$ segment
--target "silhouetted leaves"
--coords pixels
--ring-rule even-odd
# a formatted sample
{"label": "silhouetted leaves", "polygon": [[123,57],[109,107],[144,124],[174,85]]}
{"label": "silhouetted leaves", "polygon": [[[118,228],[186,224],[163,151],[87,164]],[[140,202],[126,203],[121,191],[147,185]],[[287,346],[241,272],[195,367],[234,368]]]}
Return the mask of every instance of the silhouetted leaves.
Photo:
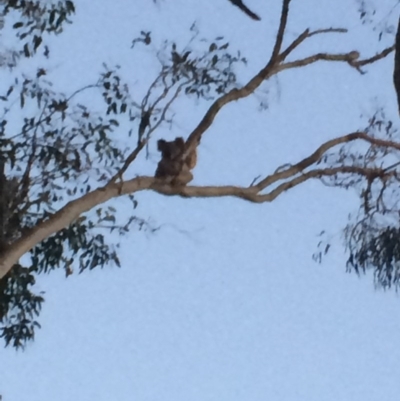
{"label": "silhouetted leaves", "polygon": [[[15,216],[18,220],[16,236],[22,235],[57,209],[56,204],[83,195],[107,181],[124,160],[124,151],[115,146],[112,135],[120,122],[115,118],[107,119],[74,100],[79,90],[69,97],[53,91],[51,83],[46,80],[45,70],[39,69],[33,78],[25,76],[17,78],[1,98],[4,104],[3,118],[0,122],[0,148],[6,160],[8,174],[19,183],[19,193],[14,202]],[[109,238],[106,234],[116,230],[120,235],[128,232],[133,224],[140,230],[145,223],[135,216],[124,216],[119,224],[118,210],[106,207],[99,213],[83,218],[44,241],[31,251],[31,262],[30,267],[14,266],[11,272],[0,281],[0,333],[7,344],[19,348],[34,339],[35,331],[40,326],[36,319],[44,300],[42,295],[36,295],[31,291],[35,283],[34,276],[62,269],[67,277],[72,275],[75,267],[80,271],[113,264],[120,265],[116,250],[109,242]],[[11,110],[18,109],[18,119],[10,128],[5,118]],[[130,196],[133,211],[137,202]],[[99,90],[97,85],[86,88]]]}
{"label": "silhouetted leaves", "polygon": [[364,231],[359,233],[357,239],[357,248],[351,251],[350,255],[347,262],[348,271],[354,270],[356,273],[365,272],[368,270],[373,270],[376,284],[384,288],[389,288],[392,286],[399,287],[400,283],[400,228],[394,227],[387,227],[370,235],[368,226]]}
{"label": "silhouetted leaves", "polygon": [[0,11],[1,15],[6,16],[11,13],[19,20],[12,25],[18,38],[23,41],[21,54],[27,57],[31,57],[38,49],[42,43],[44,34],[58,34],[62,32],[66,23],[71,23],[70,17],[75,13],[75,7],[73,2],[69,0],[63,0],[56,2],[38,2],[22,0],[9,0],[3,2],[0,6]]}
{"label": "silhouetted leaves", "polygon": [[23,348],[27,341],[34,339],[36,328],[40,328],[40,324],[35,319],[39,315],[44,299],[43,294],[37,295],[30,291],[35,282],[35,279],[32,270],[17,264],[12,269],[4,278],[0,280],[0,322],[3,324],[0,327],[0,336],[4,339],[6,346],[10,345],[16,348]]}

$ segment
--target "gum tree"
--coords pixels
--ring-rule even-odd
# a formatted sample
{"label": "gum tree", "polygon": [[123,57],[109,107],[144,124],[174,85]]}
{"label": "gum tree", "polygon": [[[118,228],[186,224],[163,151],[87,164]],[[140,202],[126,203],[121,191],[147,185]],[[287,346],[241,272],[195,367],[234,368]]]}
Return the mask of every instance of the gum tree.
{"label": "gum tree", "polygon": [[[389,270],[382,271],[380,259],[370,262],[368,250],[362,247],[383,227],[379,216],[393,216],[392,239],[396,229],[398,174],[393,158],[400,149],[397,130],[391,122],[385,120],[383,111],[371,117],[365,129],[348,133],[321,144],[306,157],[296,163],[277,166],[273,174],[266,173],[248,185],[179,185],[165,179],[152,176],[133,176],[129,171],[154,140],[155,132],[169,123],[172,117],[171,106],[180,97],[197,98],[210,103],[208,110],[186,140],[182,159],[197,149],[220,111],[228,104],[250,96],[264,83],[286,70],[303,68],[316,63],[343,64],[361,73],[394,51],[395,46],[381,49],[377,54],[361,54],[351,47],[345,53],[321,52],[297,59],[292,53],[311,38],[327,35],[345,35],[347,31],[344,27],[328,27],[314,30],[306,27],[291,43],[286,37],[290,0],[283,0],[273,48],[264,54],[264,67],[243,85],[239,85],[235,67],[247,60],[239,53],[230,51],[229,44],[221,38],[195,43],[198,35],[196,25],[192,26],[193,40],[191,47],[182,48],[167,40],[157,54],[161,68],[142,99],[134,98],[118,68],[105,68],[95,82],[67,95],[55,92],[47,78],[46,68],[41,68],[32,76],[16,77],[0,99],[3,104],[3,112],[0,121],[0,251],[0,303],[1,335],[7,344],[22,348],[27,340],[33,339],[43,296],[33,292],[35,279],[39,274],[62,268],[68,277],[75,269],[82,271],[113,263],[119,265],[117,249],[99,227],[105,228],[123,235],[131,229],[141,229],[149,224],[136,214],[136,193],[149,190],[156,196],[168,196],[212,198],[235,197],[251,203],[271,202],[288,190],[312,179],[343,188],[353,187],[358,189],[361,204],[358,220],[347,227],[346,231],[350,252],[349,267],[359,271],[370,266],[376,270],[378,282],[384,285],[398,284],[393,262]],[[20,13],[20,21],[13,26],[23,43],[17,57],[29,57],[42,47],[42,34],[61,31],[62,25],[75,10],[72,2],[66,1],[57,9],[42,8],[35,3],[9,1],[4,7],[4,17],[12,10]],[[99,111],[78,101],[79,93],[92,91],[102,98],[104,107]],[[119,128],[124,121],[133,128],[126,135],[135,146],[125,149],[112,139]],[[116,200],[109,206],[104,206],[105,202],[122,197],[128,198],[132,205],[132,215],[120,217]],[[148,45],[152,40],[151,32],[143,32],[133,43],[133,47]],[[357,142],[363,143],[362,151],[356,151],[348,145]],[[17,114],[19,118],[18,128],[10,124]]]}

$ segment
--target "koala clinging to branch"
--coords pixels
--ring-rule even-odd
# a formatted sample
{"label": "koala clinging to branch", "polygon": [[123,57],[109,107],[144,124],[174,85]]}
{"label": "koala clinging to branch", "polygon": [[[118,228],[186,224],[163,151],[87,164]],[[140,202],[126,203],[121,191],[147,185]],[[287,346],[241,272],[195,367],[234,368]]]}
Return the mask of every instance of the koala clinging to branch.
{"label": "koala clinging to branch", "polygon": [[190,170],[191,170],[195,167],[197,160],[196,150],[192,151],[184,160],[183,156],[185,149],[185,142],[181,136],[172,141],[166,141],[162,139],[157,142],[158,149],[161,153],[161,158],[154,177],[161,178],[172,185],[185,185],[193,179],[193,175]]}

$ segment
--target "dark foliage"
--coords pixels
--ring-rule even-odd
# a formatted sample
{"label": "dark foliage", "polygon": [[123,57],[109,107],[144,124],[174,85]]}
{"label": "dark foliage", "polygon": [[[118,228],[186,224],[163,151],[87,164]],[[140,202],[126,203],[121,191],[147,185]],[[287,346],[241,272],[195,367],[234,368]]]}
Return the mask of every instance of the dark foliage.
{"label": "dark foliage", "polygon": [[400,285],[400,228],[388,227],[375,234],[372,238],[368,238],[364,235],[359,238],[360,243],[358,249],[350,254],[347,265],[349,271],[354,270],[357,274],[364,272],[373,267],[375,280],[378,285],[384,288],[390,288],[393,286],[397,289]]}
{"label": "dark foliage", "polygon": [[35,283],[35,279],[31,269],[23,267],[18,264],[0,281],[0,321],[2,324],[0,327],[0,335],[4,340],[6,345],[11,345],[16,348],[23,348],[26,342],[34,339],[35,333],[35,328],[39,328],[40,326],[36,319],[39,314],[44,299],[41,294],[37,295],[30,291],[30,287]]}
{"label": "dark foliage", "polygon": [[[10,243],[58,209],[56,205],[90,191],[92,187],[106,183],[124,159],[123,152],[114,145],[111,135],[119,124],[116,119],[105,119],[73,99],[81,92],[79,91],[68,97],[53,91],[44,70],[39,70],[35,77],[16,78],[13,84],[0,99],[4,106],[0,127],[0,145],[2,158],[6,165],[6,183],[16,183],[12,200],[2,188],[2,198],[7,195],[7,208],[5,216],[17,217],[16,224],[11,220],[0,226],[8,227],[3,236],[5,244]],[[68,277],[77,266],[79,272],[112,263],[120,265],[116,252],[106,239],[105,231],[116,230],[120,235],[128,232],[131,225],[135,224],[140,228],[143,222],[135,216],[128,216],[119,226],[116,208],[99,208],[40,244],[31,251],[31,263],[27,268],[17,264],[0,282],[0,332],[6,343],[17,348],[23,347],[27,341],[34,339],[35,329],[40,326],[36,319],[44,300],[43,296],[32,293],[37,275],[62,268]],[[10,131],[9,120],[15,122],[12,111],[18,107],[20,129]],[[99,89],[99,85],[90,85],[85,90]],[[137,206],[136,201],[131,197],[133,209]]]}
{"label": "dark foliage", "polygon": [[[2,54],[0,62],[0,66],[5,64],[10,67],[15,66],[19,56],[30,57],[35,54],[44,43],[43,34],[58,34],[62,32],[66,23],[71,23],[70,17],[75,13],[75,6],[73,2],[69,0],[64,0],[56,2],[46,2],[23,0],[7,0],[0,3],[0,15],[4,21],[6,17],[12,14],[12,19],[17,20],[12,27],[15,32],[17,37],[23,45],[17,49],[9,50],[7,54]],[[47,46],[44,46],[44,54],[48,57],[49,51]]]}
{"label": "dark foliage", "polygon": [[394,84],[397,96],[399,112],[400,115],[400,17],[399,19],[395,44],[395,51],[394,68],[394,72],[393,76]]}

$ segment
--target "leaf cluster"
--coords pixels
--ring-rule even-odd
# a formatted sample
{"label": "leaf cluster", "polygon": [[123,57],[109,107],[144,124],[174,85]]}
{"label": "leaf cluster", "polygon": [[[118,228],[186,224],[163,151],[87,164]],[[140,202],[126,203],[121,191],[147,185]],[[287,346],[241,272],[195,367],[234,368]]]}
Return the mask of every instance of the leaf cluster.
{"label": "leaf cluster", "polygon": [[35,329],[40,328],[40,325],[35,318],[39,315],[44,299],[42,294],[35,294],[31,292],[30,288],[35,282],[35,278],[33,274],[32,268],[26,268],[17,263],[13,268],[0,282],[0,337],[4,339],[6,346],[10,345],[16,348],[24,348],[26,342],[34,339],[35,335]]}
{"label": "leaf cluster", "polygon": [[373,268],[375,282],[378,286],[386,289],[394,286],[397,290],[400,286],[400,228],[396,227],[387,227],[372,233],[370,226],[365,225],[362,230],[358,231],[354,239],[357,243],[357,249],[350,253],[347,263],[348,272],[353,270],[358,274]]}
{"label": "leaf cluster", "polygon": [[[18,52],[26,57],[30,57],[35,54],[43,42],[43,34],[61,34],[66,23],[71,23],[70,17],[75,13],[75,4],[70,0],[63,0],[56,3],[25,0],[8,0],[3,2],[0,7],[0,13],[5,17],[12,13],[17,20],[13,25],[17,37],[22,43],[22,49]],[[46,46],[45,55],[47,56],[49,51]]]}
{"label": "leaf cluster", "polygon": [[198,98],[214,99],[216,95],[222,95],[235,86],[237,78],[234,69],[234,65],[239,62],[246,63],[246,59],[242,57],[240,51],[237,51],[235,55],[228,52],[229,42],[221,43],[224,37],[218,37],[209,44],[208,48],[200,54],[186,48],[179,50],[176,42],[169,42],[165,43],[164,52],[169,55],[163,67],[170,77],[172,85],[178,82],[186,82],[185,87],[185,93],[189,95],[194,95]]}
{"label": "leaf cluster", "polygon": [[[75,100],[81,90],[68,97],[54,91],[42,71],[35,76],[18,78],[0,98],[3,105],[3,113],[0,119],[0,143],[1,155],[6,161],[6,171],[8,179],[18,182],[18,192],[13,200],[13,212],[18,219],[16,238],[22,236],[41,221],[48,219],[57,209],[59,205],[77,195],[83,195],[91,191],[92,187],[108,181],[113,173],[124,160],[124,152],[115,145],[113,133],[119,124],[116,119],[106,118]],[[135,216],[128,216],[121,228],[117,223],[117,210],[109,207],[106,212],[100,211],[81,219],[50,237],[31,250],[31,264],[26,267],[15,265],[8,274],[0,280],[0,329],[7,345],[22,347],[30,340],[34,339],[35,329],[40,326],[36,319],[44,299],[42,294],[33,294],[32,289],[35,283],[35,276],[62,268],[67,276],[72,273],[75,261],[80,272],[109,264],[119,265],[118,255],[104,232],[117,229],[119,233],[128,232],[132,223],[142,228],[144,223]],[[84,90],[100,90],[100,84],[87,86]],[[131,196],[133,210],[138,205]]]}

